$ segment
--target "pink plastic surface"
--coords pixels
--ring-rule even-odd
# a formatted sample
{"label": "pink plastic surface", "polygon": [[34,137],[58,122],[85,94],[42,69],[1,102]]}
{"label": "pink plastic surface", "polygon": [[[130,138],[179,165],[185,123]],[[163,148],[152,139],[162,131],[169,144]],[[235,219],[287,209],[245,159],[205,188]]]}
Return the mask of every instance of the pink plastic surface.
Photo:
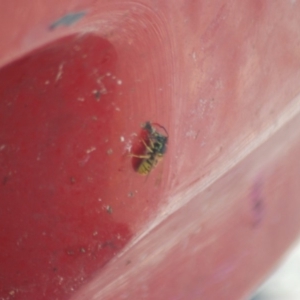
{"label": "pink plastic surface", "polygon": [[[242,299],[248,296],[270,271],[300,233],[299,202],[300,101],[299,18],[300,4],[295,1],[110,1],[47,1],[0,2],[0,66],[0,265],[0,299],[140,299],[171,300],[188,299]],[[131,155],[139,147],[142,134],[141,125],[147,121],[157,122],[167,129],[169,136],[168,151],[163,161],[146,177],[135,172]]]}

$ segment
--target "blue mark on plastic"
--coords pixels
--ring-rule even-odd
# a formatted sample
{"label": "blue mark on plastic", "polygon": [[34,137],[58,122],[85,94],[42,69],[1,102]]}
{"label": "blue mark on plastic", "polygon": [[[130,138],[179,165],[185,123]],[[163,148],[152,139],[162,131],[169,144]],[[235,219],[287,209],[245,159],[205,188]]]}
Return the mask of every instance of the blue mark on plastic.
{"label": "blue mark on plastic", "polygon": [[50,25],[49,29],[52,30],[57,28],[58,27],[65,26],[69,26],[77,22],[84,16],[85,16],[86,12],[82,11],[84,12],[80,12],[72,13],[67,14]]}

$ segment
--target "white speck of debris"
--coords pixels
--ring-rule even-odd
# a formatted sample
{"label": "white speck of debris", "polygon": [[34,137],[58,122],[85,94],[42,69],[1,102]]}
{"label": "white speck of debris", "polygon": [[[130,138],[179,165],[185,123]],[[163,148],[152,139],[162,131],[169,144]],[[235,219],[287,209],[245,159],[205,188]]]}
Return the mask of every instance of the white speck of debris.
{"label": "white speck of debris", "polygon": [[106,88],[102,82],[102,84],[100,92],[102,94],[107,94],[108,92]]}
{"label": "white speck of debris", "polygon": [[191,138],[196,139],[198,134],[197,131],[193,130],[188,130],[190,131],[186,132],[186,137],[190,137]]}
{"label": "white speck of debris", "polygon": [[96,150],[96,147],[92,146],[92,147],[86,150],[87,155],[88,154]]}
{"label": "white speck of debris", "polygon": [[61,79],[62,76],[64,63],[61,63],[59,66],[57,75],[56,76],[56,80],[55,78],[56,83],[59,79]]}
{"label": "white speck of debris", "polygon": [[122,85],[122,80],[117,80],[117,84],[120,85]]}
{"label": "white speck of debris", "polygon": [[96,232],[95,230],[93,233],[93,236],[97,236],[98,234],[97,230]]}
{"label": "white speck of debris", "polygon": [[79,161],[79,165],[82,166],[84,166],[89,160],[90,159],[90,155],[88,155],[90,154],[86,155]]}
{"label": "white speck of debris", "polygon": [[115,108],[116,111],[120,111],[120,108],[118,107]]}
{"label": "white speck of debris", "polygon": [[45,85],[49,85],[50,83],[49,79],[48,81],[47,79],[45,82]]}
{"label": "white speck of debris", "polygon": [[111,148],[107,150],[107,154],[109,154],[109,155],[113,153],[113,150]]}
{"label": "white speck of debris", "polygon": [[196,53],[194,52],[193,51],[192,56],[193,60],[196,61]]}
{"label": "white speck of debris", "polygon": [[121,143],[122,142],[126,141],[125,140],[125,139],[122,135],[120,138]]}
{"label": "white speck of debris", "polygon": [[78,97],[77,100],[81,102],[84,102],[86,100],[84,98],[80,97]]}
{"label": "white speck of debris", "polygon": [[98,201],[101,202],[103,200],[100,198],[98,198]]}
{"label": "white speck of debris", "polygon": [[111,74],[112,73],[108,72],[107,71],[106,76],[110,77],[108,76],[111,76]]}
{"label": "white speck of debris", "polygon": [[126,151],[130,152],[132,148],[132,142],[130,141],[128,141],[125,146],[125,151]]}
{"label": "white speck of debris", "polygon": [[4,150],[6,147],[6,145],[4,144],[0,146],[0,151]]}
{"label": "white speck of debris", "polygon": [[12,296],[16,293],[14,292],[16,291],[12,290],[8,293]]}
{"label": "white speck of debris", "polygon": [[98,77],[100,78],[97,78],[96,82],[99,84],[103,83],[102,82],[102,77]]}
{"label": "white speck of debris", "polygon": [[107,206],[104,206],[106,211],[109,213],[112,213],[112,207],[109,205],[105,205]]}
{"label": "white speck of debris", "polygon": [[64,279],[63,277],[59,276],[58,277],[59,283],[58,281],[59,285],[61,285]]}

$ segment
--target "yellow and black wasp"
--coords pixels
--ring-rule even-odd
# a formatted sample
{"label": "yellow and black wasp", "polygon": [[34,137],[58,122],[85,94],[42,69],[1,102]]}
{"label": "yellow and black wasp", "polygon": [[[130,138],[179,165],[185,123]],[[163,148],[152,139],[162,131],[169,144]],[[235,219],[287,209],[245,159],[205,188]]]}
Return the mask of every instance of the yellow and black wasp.
{"label": "yellow and black wasp", "polygon": [[136,170],[139,174],[144,175],[148,175],[156,166],[162,159],[167,149],[168,138],[168,134],[166,130],[163,126],[156,124],[155,125],[163,129],[166,133],[166,136],[156,130],[149,121],[143,125],[143,129],[144,129],[147,135],[146,141],[142,138],[142,142],[144,146],[144,152],[139,155],[132,154],[132,156],[141,159],[136,166]]}

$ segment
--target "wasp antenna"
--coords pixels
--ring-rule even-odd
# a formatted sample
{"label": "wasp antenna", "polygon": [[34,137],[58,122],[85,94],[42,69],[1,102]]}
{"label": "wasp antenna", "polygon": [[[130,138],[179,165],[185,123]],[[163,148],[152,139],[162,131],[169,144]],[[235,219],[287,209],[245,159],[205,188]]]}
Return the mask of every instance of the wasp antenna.
{"label": "wasp antenna", "polygon": [[169,137],[168,130],[167,132],[166,128],[158,123],[153,123],[153,125],[155,125],[164,130],[167,135],[167,137]]}

